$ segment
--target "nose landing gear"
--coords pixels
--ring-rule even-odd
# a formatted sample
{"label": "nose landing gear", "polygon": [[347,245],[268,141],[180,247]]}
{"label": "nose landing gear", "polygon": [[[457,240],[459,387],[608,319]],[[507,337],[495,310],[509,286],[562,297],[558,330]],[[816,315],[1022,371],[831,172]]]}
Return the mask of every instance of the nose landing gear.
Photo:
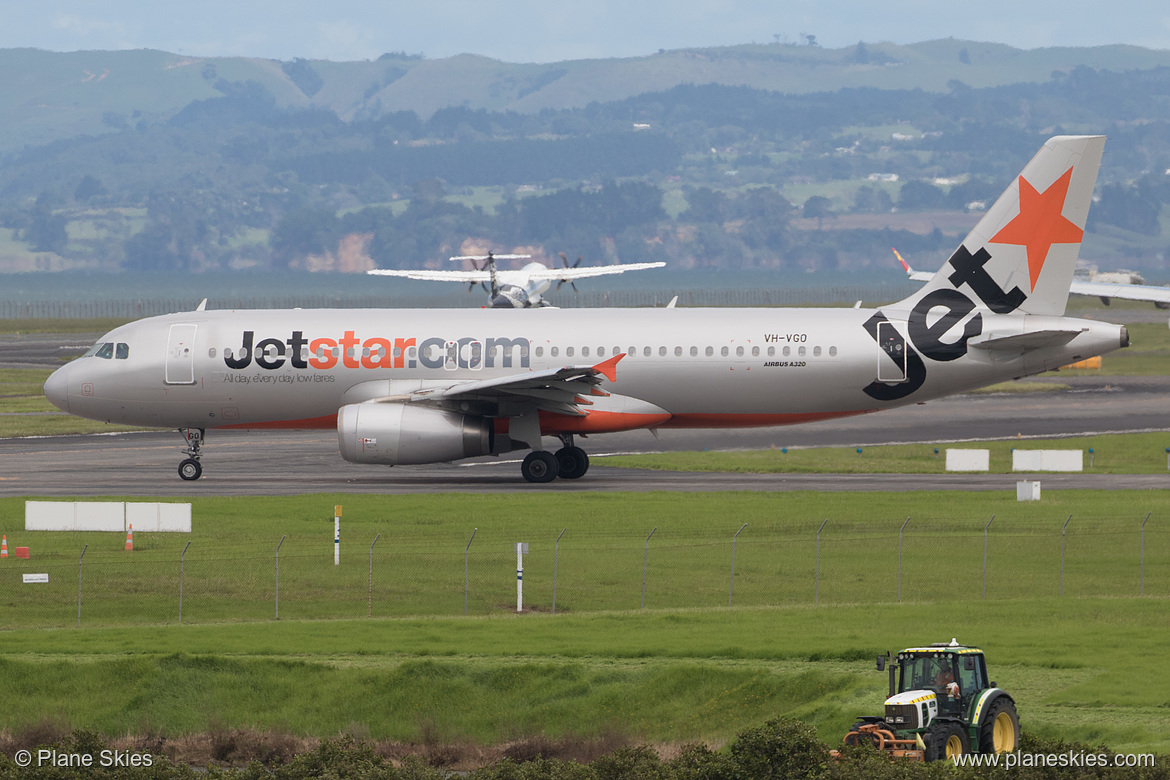
{"label": "nose landing gear", "polygon": [[204,437],[204,429],[198,428],[179,428],[179,433],[184,436],[187,446],[184,452],[188,457],[181,462],[178,467],[178,474],[184,481],[191,481],[199,479],[202,474],[202,467],[200,462],[202,441]]}

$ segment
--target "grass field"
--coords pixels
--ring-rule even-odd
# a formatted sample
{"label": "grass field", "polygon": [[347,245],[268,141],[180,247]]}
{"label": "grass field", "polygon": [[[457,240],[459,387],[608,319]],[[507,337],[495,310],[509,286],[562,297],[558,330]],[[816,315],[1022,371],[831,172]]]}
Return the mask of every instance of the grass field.
{"label": "grass field", "polygon": [[1170,432],[1159,432],[1054,439],[965,442],[958,444],[915,444],[866,447],[858,454],[857,448],[780,448],[765,450],[718,452],[673,452],[605,457],[604,465],[645,469],[754,473],[896,473],[919,474],[946,473],[946,448],[988,449],[990,473],[1012,473],[1012,450],[1077,449],[1083,451],[1083,465],[1087,473],[1120,474],[1140,474],[1169,473],[1166,447],[1170,447]]}
{"label": "grass field", "polygon": [[[76,625],[79,549],[89,543],[81,573],[85,595],[82,630],[13,628],[0,634],[0,727],[18,730],[43,720],[115,734],[151,731],[175,735],[230,725],[321,736],[342,732],[408,741],[435,738],[491,744],[534,734],[594,736],[608,734],[668,743],[699,739],[715,743],[779,713],[809,721],[831,742],[861,713],[879,711],[886,677],[872,670],[872,656],[884,649],[952,638],[985,646],[994,678],[1020,698],[1024,727],[1041,735],[1106,743],[1115,749],[1170,750],[1170,679],[1162,671],[1170,586],[1170,495],[1064,491],[1035,504],[1017,504],[1011,495],[955,493],[855,494],[646,494],[558,496],[555,513],[544,496],[319,496],[196,499],[192,535],[136,534],[136,551],[126,554],[120,534],[20,533],[21,501],[0,500],[0,521],[13,544],[32,546],[33,560],[0,564],[4,619],[53,611],[53,625]],[[526,614],[515,615],[515,541],[531,542],[525,567]],[[342,567],[332,566],[332,511],[343,503]],[[184,625],[177,625],[178,560],[186,541]],[[281,536],[281,620],[274,620],[274,553]],[[903,602],[897,603],[898,531],[908,515],[903,552]],[[989,537],[987,600],[981,598],[984,525],[995,514]],[[558,615],[550,615],[555,536],[565,529],[557,559]],[[747,521],[737,543],[733,608],[728,607],[732,535]],[[367,619],[370,545],[376,533],[373,616]],[[1060,528],[1068,514],[1064,595],[1060,596]],[[49,571],[50,586],[21,585],[19,571]],[[470,617],[462,617],[464,552],[469,556]],[[1144,581],[1139,585],[1139,527],[1146,513]],[[819,594],[816,576],[816,532],[826,517],[820,548]],[[647,560],[646,609],[640,609],[643,561]]]}

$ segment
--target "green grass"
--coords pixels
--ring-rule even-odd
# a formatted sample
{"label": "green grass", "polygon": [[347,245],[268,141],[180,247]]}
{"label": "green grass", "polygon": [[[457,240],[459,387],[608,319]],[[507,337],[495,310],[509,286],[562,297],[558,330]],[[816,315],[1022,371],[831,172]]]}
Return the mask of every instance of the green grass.
{"label": "green grass", "polygon": [[[544,495],[312,496],[193,499],[193,534],[135,534],[135,552],[123,551],[123,534],[21,532],[22,499],[0,499],[0,522],[10,544],[31,546],[32,560],[0,562],[0,701],[0,728],[18,729],[42,721],[108,733],[190,733],[239,726],[324,736],[347,730],[380,738],[496,742],[534,734],[594,736],[613,733],[660,742],[723,740],[778,713],[808,721],[834,742],[858,714],[880,711],[886,681],[870,660],[878,651],[953,637],[985,647],[994,678],[1019,698],[1025,729],[1044,736],[1106,743],[1115,749],[1170,750],[1170,678],[1163,674],[1164,648],[1170,637],[1170,493],[1062,491],[1025,505],[1005,491],[876,493],[559,494],[554,513]],[[515,544],[530,542],[525,568],[526,614],[515,615]],[[343,504],[341,567],[332,565],[333,505]],[[734,607],[728,607],[732,536],[746,522],[736,546]],[[1139,526],[1150,511],[1144,539],[1144,597],[1139,597]],[[177,626],[179,560],[185,544],[183,623]],[[274,620],[275,551],[280,540],[280,621]],[[557,615],[550,614],[555,541],[563,528],[557,559]],[[982,599],[984,526],[995,515],[988,537],[987,595]],[[462,616],[465,549],[468,556],[470,618]],[[21,572],[48,572],[49,585],[23,585]],[[373,618],[367,617],[371,542],[374,546]],[[1061,596],[1061,525],[1070,515]],[[898,604],[899,532],[907,516],[901,559],[903,602]],[[82,630],[76,630],[78,575],[83,589]],[[639,609],[646,560],[646,609]]]}
{"label": "green grass", "polygon": [[740,729],[782,713],[812,723],[823,740],[835,742],[858,714],[880,712],[887,678],[874,670],[872,657],[885,650],[953,637],[984,647],[993,679],[1016,696],[1025,729],[1043,736],[1108,744],[1116,750],[1168,750],[1170,682],[1163,671],[1167,624],[1163,599],[1038,599],[1004,603],[944,600],[903,604],[878,603],[846,607],[743,608],[589,615],[307,622],[118,629],[7,632],[0,661],[0,693],[6,704],[0,723],[12,729],[43,720],[115,734],[146,731],[171,735],[240,726],[322,736],[351,729],[378,738],[420,740],[428,729],[445,739],[495,743],[533,734],[596,736],[613,732],[659,742],[698,740],[720,743]]}
{"label": "green grass", "polygon": [[[1078,449],[1083,451],[1085,473],[1144,474],[1167,473],[1166,449],[1170,444],[1170,431],[1039,440],[1017,439],[998,441],[928,444],[882,445],[862,448],[860,454],[855,447],[818,448],[786,448],[781,445],[775,449],[725,452],[674,452],[605,457],[603,461],[606,466],[677,471],[760,473],[834,473],[851,474],[896,473],[919,474],[945,473],[945,452],[948,447],[962,449],[989,449],[990,473],[1012,474],[1012,449]],[[1090,467],[1089,448],[1094,450]]]}

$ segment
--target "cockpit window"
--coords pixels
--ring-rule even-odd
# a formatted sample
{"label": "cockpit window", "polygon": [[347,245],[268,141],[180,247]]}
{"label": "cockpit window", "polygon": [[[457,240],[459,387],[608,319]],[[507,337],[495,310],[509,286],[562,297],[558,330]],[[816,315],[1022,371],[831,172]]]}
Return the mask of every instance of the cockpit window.
{"label": "cockpit window", "polygon": [[115,358],[121,360],[127,359],[129,354],[129,344],[120,342],[116,344],[115,351]]}
{"label": "cockpit window", "polygon": [[110,359],[113,357],[114,349],[114,342],[107,342],[99,345],[94,356],[105,359]]}

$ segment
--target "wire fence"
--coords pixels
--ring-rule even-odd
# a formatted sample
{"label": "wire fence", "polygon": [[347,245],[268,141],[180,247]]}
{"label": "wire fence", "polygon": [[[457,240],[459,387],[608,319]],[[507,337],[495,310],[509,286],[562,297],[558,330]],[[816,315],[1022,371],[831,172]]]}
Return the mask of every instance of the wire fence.
{"label": "wire fence", "polygon": [[241,621],[498,614],[517,611],[517,542],[529,542],[530,553],[522,559],[524,611],[552,613],[677,608],[1039,598],[1170,596],[1170,526],[1144,514],[1131,517],[1078,519],[1074,516],[1022,522],[1004,518],[867,522],[832,520],[789,528],[731,523],[728,528],[676,531],[665,525],[617,534],[559,529],[517,540],[511,533],[470,528],[463,539],[399,535],[388,531],[347,538],[336,566],[332,540],[273,539],[271,545],[223,548],[184,540],[182,545],[114,552],[109,542],[92,542],[70,553],[59,550],[36,559],[0,559],[0,628],[133,625]]}

